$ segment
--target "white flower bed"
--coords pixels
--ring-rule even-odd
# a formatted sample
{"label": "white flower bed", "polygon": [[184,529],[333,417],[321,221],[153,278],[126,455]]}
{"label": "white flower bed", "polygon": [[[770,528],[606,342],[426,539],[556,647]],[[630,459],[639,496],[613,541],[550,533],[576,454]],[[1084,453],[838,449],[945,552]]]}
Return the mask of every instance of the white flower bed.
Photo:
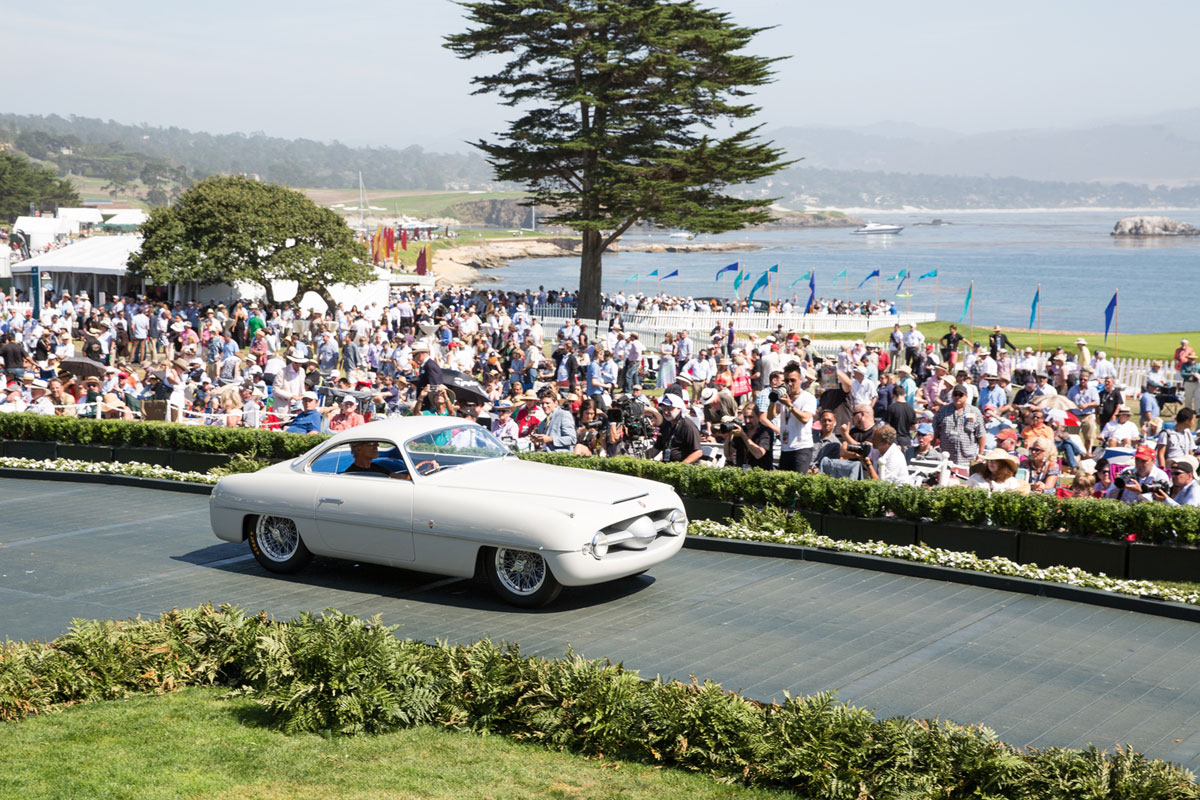
{"label": "white flower bed", "polygon": [[753,530],[740,523],[722,523],[709,520],[697,520],[689,522],[689,533],[698,536],[794,545],[870,555],[1007,576],[1059,583],[1135,596],[1154,596],[1173,602],[1200,605],[1200,594],[1182,591],[1144,580],[1115,579],[1102,574],[1093,574],[1074,567],[1054,566],[1043,568],[1033,564],[1019,564],[1002,557],[983,559],[974,554],[915,545],[900,546],[876,542],[864,543],[832,539],[822,535],[790,533],[782,530],[768,531]]}
{"label": "white flower bed", "polygon": [[0,457],[0,468],[5,468],[120,475],[175,481],[200,483],[211,485],[217,483],[218,477],[196,472],[181,472],[165,467],[137,462],[122,463],[114,462],[96,462],[62,458],[46,460],[10,457]]}

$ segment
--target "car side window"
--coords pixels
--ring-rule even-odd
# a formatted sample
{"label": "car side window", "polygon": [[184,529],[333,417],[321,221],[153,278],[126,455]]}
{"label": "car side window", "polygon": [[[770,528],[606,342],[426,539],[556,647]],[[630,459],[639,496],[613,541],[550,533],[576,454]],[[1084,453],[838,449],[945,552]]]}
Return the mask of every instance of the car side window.
{"label": "car side window", "polygon": [[309,471],[313,473],[328,474],[337,474],[342,472],[353,463],[353,457],[350,451],[350,446],[346,444],[333,448],[319,456],[310,464]]}

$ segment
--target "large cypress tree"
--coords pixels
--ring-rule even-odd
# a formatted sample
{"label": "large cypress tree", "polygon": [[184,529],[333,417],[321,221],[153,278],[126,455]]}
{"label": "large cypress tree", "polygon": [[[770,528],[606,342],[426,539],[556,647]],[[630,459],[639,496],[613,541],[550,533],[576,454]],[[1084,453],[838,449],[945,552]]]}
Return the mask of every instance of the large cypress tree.
{"label": "large cypress tree", "polygon": [[462,3],[472,28],[447,38],[447,47],[463,58],[502,54],[510,59],[498,73],[474,78],[478,93],[494,93],[523,112],[496,141],[478,141],[501,180],[520,182],[530,188],[532,202],[558,209],[547,221],[579,229],[583,238],[580,275],[580,313],[589,318],[599,316],[603,251],[634,223],[644,220],[697,232],[718,233],[769,220],[765,199],[747,201],[723,194],[727,186],[766,177],[787,165],[780,150],[756,139],[757,125],[723,137],[711,135],[716,127],[752,116],[759,109],[744,100],[752,88],[770,82],[772,59],[740,53],[760,30],[734,26],[725,13],[699,7],[693,0],[487,0]]}

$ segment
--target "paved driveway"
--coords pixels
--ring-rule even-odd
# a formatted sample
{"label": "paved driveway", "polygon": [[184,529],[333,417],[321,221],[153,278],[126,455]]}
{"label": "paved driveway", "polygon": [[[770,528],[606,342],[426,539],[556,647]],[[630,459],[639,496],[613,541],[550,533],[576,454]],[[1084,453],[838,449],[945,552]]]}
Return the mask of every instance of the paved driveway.
{"label": "paved driveway", "polygon": [[983,722],[1013,745],[1111,746],[1127,742],[1144,752],[1200,770],[1200,625],[1056,600],[823,564],[688,550],[644,576],[607,586],[565,591],[551,610],[514,611],[471,582],[319,558],[299,577],[279,577],[261,569],[243,546],[218,541],[208,527],[206,497],[153,490],[24,480],[0,480],[0,635],[15,639],[55,637],[75,618],[123,618],[207,602],[230,603],[282,617],[329,607],[402,625],[401,634],[424,640],[470,641],[487,636],[520,643],[525,653],[557,656],[571,646],[586,656],[612,658],[647,675],[708,677],[762,699],[836,688],[842,700],[875,708],[879,715],[940,716],[962,723]]}

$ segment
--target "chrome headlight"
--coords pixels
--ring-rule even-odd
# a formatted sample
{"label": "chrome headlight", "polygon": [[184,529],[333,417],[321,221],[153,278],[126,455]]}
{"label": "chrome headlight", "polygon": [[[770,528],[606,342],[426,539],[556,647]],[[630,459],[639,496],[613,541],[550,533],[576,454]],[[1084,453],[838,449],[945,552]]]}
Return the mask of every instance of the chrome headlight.
{"label": "chrome headlight", "polygon": [[592,556],[598,560],[604,557],[608,552],[609,546],[608,537],[603,532],[598,532],[593,537],[587,550]]}
{"label": "chrome headlight", "polygon": [[670,512],[668,519],[668,527],[670,532],[674,535],[684,535],[687,531],[687,517],[685,512],[681,509],[675,509]]}

